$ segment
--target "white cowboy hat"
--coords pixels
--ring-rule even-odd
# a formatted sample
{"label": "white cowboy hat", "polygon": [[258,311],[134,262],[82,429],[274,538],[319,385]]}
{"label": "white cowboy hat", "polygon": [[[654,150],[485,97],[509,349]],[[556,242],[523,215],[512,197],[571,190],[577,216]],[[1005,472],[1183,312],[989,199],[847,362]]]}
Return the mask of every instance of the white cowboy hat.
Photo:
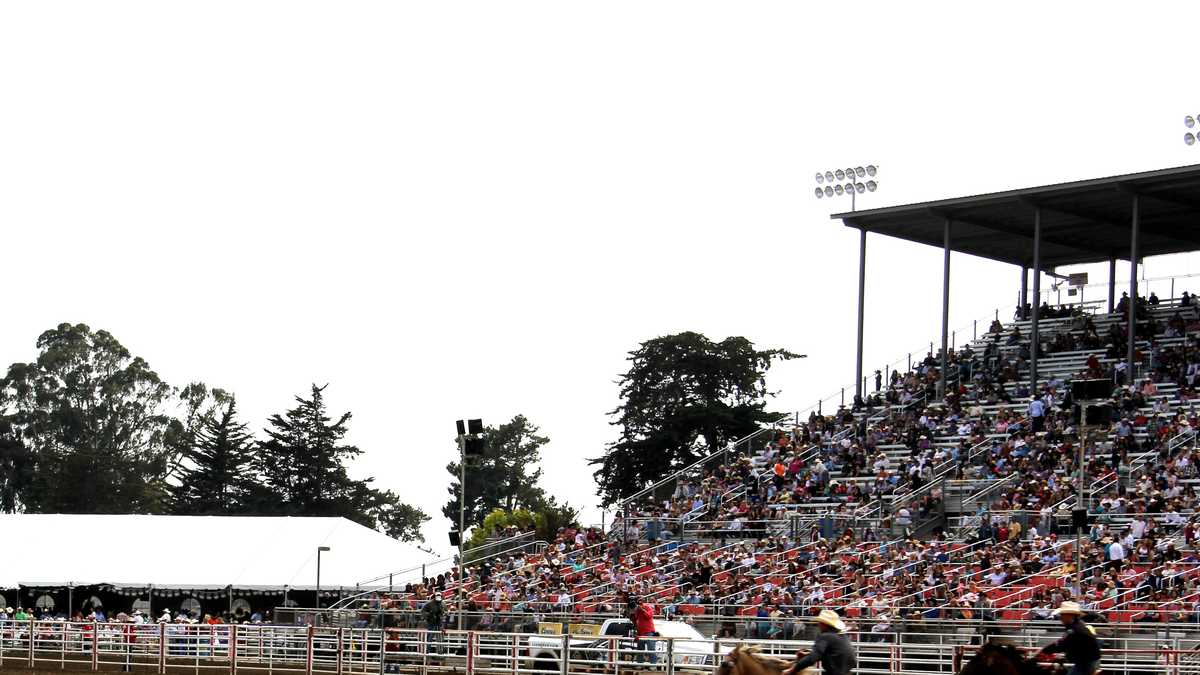
{"label": "white cowboy hat", "polygon": [[815,621],[829,626],[840,632],[846,631],[846,626],[838,614],[832,610],[825,609],[820,612]]}
{"label": "white cowboy hat", "polygon": [[1052,611],[1052,615],[1057,616],[1064,614],[1082,615],[1085,613],[1079,603],[1071,601],[1064,601],[1060,607]]}

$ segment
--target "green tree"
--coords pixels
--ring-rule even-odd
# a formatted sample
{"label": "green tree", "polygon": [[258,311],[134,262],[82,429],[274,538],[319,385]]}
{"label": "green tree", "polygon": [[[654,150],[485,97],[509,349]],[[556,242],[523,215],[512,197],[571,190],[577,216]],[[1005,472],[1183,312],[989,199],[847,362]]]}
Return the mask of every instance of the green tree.
{"label": "green tree", "polygon": [[261,486],[253,496],[252,505],[256,512],[308,516],[341,516],[405,540],[421,540],[419,526],[429,518],[419,509],[402,503],[394,493],[375,489],[369,485],[374,479],[354,480],[347,474],[346,463],[361,454],[361,449],[343,443],[351,413],[347,411],[335,421],[328,415],[323,393],[325,388],[312,385],[310,398],[296,397],[297,406],[284,413],[270,416],[265,441],[258,444],[253,462]]}
{"label": "green tree", "polygon": [[13,428],[11,421],[0,415],[0,512],[12,513],[22,508],[26,497],[25,492],[33,481],[33,455],[24,445]]}
{"label": "green tree", "polygon": [[254,484],[252,468],[254,441],[245,424],[237,421],[236,399],[218,390],[216,396],[218,402],[216,411],[196,416],[198,426],[193,436],[194,442],[185,452],[184,461],[178,471],[178,483],[172,490],[172,504],[174,513],[184,515],[213,515],[246,513]]}
{"label": "green tree", "polygon": [[[466,474],[466,523],[468,528],[483,524],[484,518],[495,509],[511,512],[518,509],[539,509],[546,503],[546,494],[538,485],[542,472],[539,467],[541,447],[550,441],[547,437],[539,435],[539,428],[522,415],[516,415],[510,422],[485,428],[486,446],[481,456],[469,459]],[[454,461],[447,465],[446,470],[453,477],[448,490],[451,499],[442,507],[442,513],[455,524],[459,523],[460,495],[460,462]]]}
{"label": "green tree", "polygon": [[567,504],[559,504],[551,497],[537,509],[520,508],[509,510],[497,508],[485,515],[479,527],[475,528],[468,540],[464,544],[465,548],[470,549],[483,545],[488,539],[511,525],[524,532],[533,530],[537,539],[548,542],[553,540],[559,529],[567,527],[578,527],[578,510]]}
{"label": "green tree", "polygon": [[29,453],[23,456],[20,501],[29,512],[99,513],[156,512],[162,509],[163,486],[179,450],[168,439],[179,432],[181,423],[166,412],[174,402],[174,392],[141,358],[135,357],[108,332],[64,323],[39,335],[36,345],[40,353],[34,363],[13,363],[0,383],[0,411],[4,411],[5,422]]}
{"label": "green tree", "polygon": [[594,473],[605,505],[634,494],[666,474],[695,462],[703,455],[754,431],[759,425],[778,417],[766,411],[766,400],[773,394],[766,389],[765,375],[774,362],[798,357],[783,349],[759,350],[745,337],[730,337],[716,343],[699,333],[688,332],[647,340],[628,356],[631,366],[619,381],[621,405],[611,413],[621,430],[619,440],[609,445],[604,456],[589,461],[599,467]]}

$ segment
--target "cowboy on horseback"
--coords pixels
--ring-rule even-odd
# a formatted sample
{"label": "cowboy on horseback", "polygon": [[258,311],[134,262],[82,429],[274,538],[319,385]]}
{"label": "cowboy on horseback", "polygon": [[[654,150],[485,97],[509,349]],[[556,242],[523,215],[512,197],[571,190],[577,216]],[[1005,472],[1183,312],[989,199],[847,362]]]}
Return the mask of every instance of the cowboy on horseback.
{"label": "cowboy on horseback", "polygon": [[836,612],[827,609],[821,611],[816,620],[820,632],[810,652],[798,652],[796,662],[780,675],[794,675],[819,662],[822,667],[822,675],[848,675],[858,665],[850,642],[844,634],[846,626]]}
{"label": "cowboy on horseback", "polygon": [[1066,630],[1062,638],[1040,650],[1039,656],[1063,653],[1068,661],[1074,664],[1068,675],[1092,675],[1098,670],[1101,657],[1101,650],[1094,628],[1083,621],[1084,610],[1077,602],[1066,601],[1053,613],[1059,617]]}

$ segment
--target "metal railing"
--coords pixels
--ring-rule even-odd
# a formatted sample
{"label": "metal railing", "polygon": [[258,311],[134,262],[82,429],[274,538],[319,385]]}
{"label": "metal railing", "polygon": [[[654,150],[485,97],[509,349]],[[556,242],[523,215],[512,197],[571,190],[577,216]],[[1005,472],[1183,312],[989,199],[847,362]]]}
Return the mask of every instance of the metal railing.
{"label": "metal railing", "polygon": [[[807,622],[787,640],[754,638],[708,639],[701,637],[632,637],[625,635],[597,635],[600,625],[574,626],[575,634],[556,632],[567,626],[544,626],[546,633],[502,633],[452,630],[319,628],[250,625],[128,624],[0,621],[0,669],[121,671],[222,671],[234,675],[240,672],[362,674],[457,672],[466,675],[568,675],[576,673],[618,673],[650,670],[665,673],[715,673],[726,655],[738,644],[753,646],[761,653],[790,660],[797,651],[810,648],[809,629]],[[923,633],[910,633],[895,625],[882,630],[860,629],[848,632],[857,658],[860,675],[957,672],[982,643],[982,636],[945,628]],[[1105,673],[1200,674],[1200,662],[1195,657],[1196,640],[1185,635],[1111,637],[1101,632],[1107,650],[1103,663]],[[1048,635],[1026,635],[1013,638],[1024,649],[1047,643]]]}

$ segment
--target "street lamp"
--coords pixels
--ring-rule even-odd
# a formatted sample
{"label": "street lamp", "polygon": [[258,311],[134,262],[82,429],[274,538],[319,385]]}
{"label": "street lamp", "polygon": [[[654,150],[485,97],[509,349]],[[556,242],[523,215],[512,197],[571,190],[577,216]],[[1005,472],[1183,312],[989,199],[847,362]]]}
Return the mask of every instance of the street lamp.
{"label": "street lamp", "polygon": [[326,546],[319,546],[317,549],[316,584],[316,608],[318,611],[317,619],[319,623],[319,612],[321,604],[321,600],[320,596],[321,588],[320,576],[321,568],[321,553],[330,551],[330,547]]}
{"label": "street lamp", "polygon": [[1197,129],[1196,132],[1191,131],[1200,121],[1200,114],[1195,117],[1188,115],[1184,118],[1185,127],[1190,131],[1185,132],[1184,143],[1190,146],[1196,144],[1199,139],[1200,141],[1200,129]]}
{"label": "street lamp", "polygon": [[850,195],[852,204],[851,211],[856,210],[856,196],[865,192],[875,192],[878,188],[878,183],[875,179],[878,169],[877,165],[866,165],[815,173],[815,178],[817,185],[814,189],[814,196],[819,199]]}

